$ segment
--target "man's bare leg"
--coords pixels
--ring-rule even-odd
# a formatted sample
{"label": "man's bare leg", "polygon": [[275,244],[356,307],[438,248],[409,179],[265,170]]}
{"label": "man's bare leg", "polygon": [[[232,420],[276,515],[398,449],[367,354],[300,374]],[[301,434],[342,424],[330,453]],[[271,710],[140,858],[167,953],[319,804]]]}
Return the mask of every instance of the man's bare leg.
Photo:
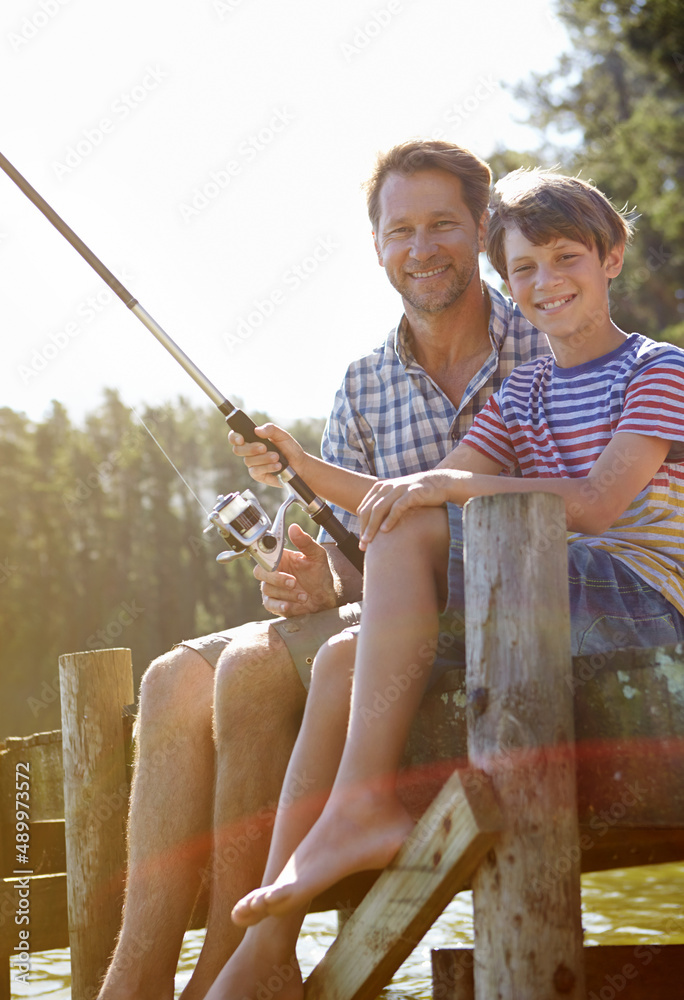
{"label": "man's bare leg", "polygon": [[[282,916],[301,909],[318,893],[354,871],[386,867],[415,824],[396,793],[396,776],[406,739],[429,677],[431,662],[428,650],[438,633],[438,611],[442,603],[441,586],[446,577],[449,535],[446,512],[438,508],[425,508],[404,517],[390,533],[378,533],[368,548],[365,572],[364,618],[358,642],[349,729],[337,776],[322,815],[296,851],[274,884],[252,892],[236,906],[232,917],[244,927],[268,916]],[[387,707],[375,711],[379,699]]]}
{"label": "man's bare leg", "polygon": [[214,770],[214,749],[212,734],[213,669],[198,653],[180,646],[152,663],[141,684],[137,740],[137,762],[132,792],[128,841],[129,866],[123,925],[115,953],[100,994],[100,1000],[172,1000],[174,978],[183,937],[200,883],[200,871],[209,857]]}
{"label": "man's bare leg", "polygon": [[[349,713],[355,638],[347,632],[329,641],[316,658],[308,707],[285,777],[264,878],[265,883],[272,882],[320,815],[332,785],[343,750]],[[296,942],[307,907],[283,917],[266,919],[257,926],[249,928],[235,953],[223,968],[207,996],[207,1000],[225,1000],[268,995],[281,1000],[301,1000],[303,985],[296,954]],[[299,789],[298,795],[289,789]]]}
{"label": "man's bare leg", "polygon": [[[200,1000],[241,940],[244,932],[231,921],[231,908],[240,897],[261,883],[270,843],[273,823],[284,777],[301,722],[306,693],[286,647],[280,636],[264,622],[245,627],[222,655],[217,667],[215,697],[215,731],[217,758],[214,823],[214,846],[210,907],[204,944],[192,977],[182,994],[183,1000]],[[294,773],[289,775],[283,792],[295,798],[306,789],[307,775]]]}

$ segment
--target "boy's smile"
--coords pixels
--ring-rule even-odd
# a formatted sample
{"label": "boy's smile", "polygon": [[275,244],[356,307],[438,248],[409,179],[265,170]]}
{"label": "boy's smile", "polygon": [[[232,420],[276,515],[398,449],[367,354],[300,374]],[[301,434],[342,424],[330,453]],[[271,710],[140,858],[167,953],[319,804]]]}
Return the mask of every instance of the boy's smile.
{"label": "boy's smile", "polygon": [[619,346],[626,336],[612,322],[609,315],[608,282],[621,271],[623,247],[613,247],[601,264],[596,246],[589,248],[580,242],[562,236],[542,246],[531,243],[516,226],[506,229],[504,241],[508,273],[507,287],[526,318],[546,334],[557,362],[562,367],[573,367],[602,356]]}

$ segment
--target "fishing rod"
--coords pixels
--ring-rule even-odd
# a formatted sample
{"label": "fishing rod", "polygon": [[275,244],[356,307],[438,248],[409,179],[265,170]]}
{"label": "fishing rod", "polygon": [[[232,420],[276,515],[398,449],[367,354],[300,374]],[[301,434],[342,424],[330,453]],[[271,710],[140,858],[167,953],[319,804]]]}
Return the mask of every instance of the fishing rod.
{"label": "fishing rod", "polygon": [[[278,454],[283,470],[279,475],[289,492],[273,523],[250,491],[219,496],[209,518],[232,550],[216,557],[224,563],[247,553],[268,570],[277,568],[284,546],[284,515],[290,505],[295,501],[334,539],[340,550],[359,571],[363,571],[363,555],[359,548],[357,537],[337,519],[328,505],[320,499],[290,466],[285,455],[271,442],[271,448]],[[97,273],[129,309],[155,337],[218,408],[232,430],[241,435],[247,443],[262,441],[255,433],[256,424],[249,416],[226,398],[172,339],[138,301],[6,158],[0,152],[0,167],[60,233]]]}

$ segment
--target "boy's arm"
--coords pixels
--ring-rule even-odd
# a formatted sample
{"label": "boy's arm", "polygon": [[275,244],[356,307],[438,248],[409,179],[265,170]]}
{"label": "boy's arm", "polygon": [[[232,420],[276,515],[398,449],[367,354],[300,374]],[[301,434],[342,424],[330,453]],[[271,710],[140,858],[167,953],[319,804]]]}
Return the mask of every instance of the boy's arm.
{"label": "boy's arm", "polygon": [[371,490],[359,509],[362,525],[362,548],[366,546],[378,530],[389,531],[407,511],[418,506],[438,506],[445,502],[463,504],[472,497],[503,493],[548,492],[560,495],[565,502],[568,529],[586,534],[597,535],[609,528],[653,478],[665,460],[670,447],[670,441],[634,433],[618,432],[610,441],[587,476],[575,478],[507,478],[492,473],[502,467],[466,444],[460,444],[435,471],[393,482],[378,482]]}
{"label": "boy's arm", "polygon": [[[341,468],[308,454],[290,434],[275,424],[268,423],[254,429],[256,434],[273,442],[287,458],[291,466],[317,495],[355,514],[358,506],[370,488],[378,480],[374,477]],[[276,453],[268,451],[267,442],[263,444],[245,444],[241,437],[231,430],[229,437],[235,454],[243,458],[252,478],[267,485],[282,486],[277,477],[282,468]]]}

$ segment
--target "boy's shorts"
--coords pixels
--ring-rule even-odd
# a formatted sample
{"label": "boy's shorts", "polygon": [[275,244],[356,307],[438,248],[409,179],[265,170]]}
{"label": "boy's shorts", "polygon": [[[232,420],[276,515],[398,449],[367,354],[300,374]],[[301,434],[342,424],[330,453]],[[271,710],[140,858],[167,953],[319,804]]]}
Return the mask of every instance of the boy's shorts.
{"label": "boy's shorts", "polygon": [[[577,540],[568,544],[568,564],[571,628],[571,650],[573,656],[606,653],[619,648],[636,647],[648,648],[676,643],[684,640],[684,616],[668,601],[610,553]],[[452,616],[454,641],[449,649],[439,649],[435,664],[443,669],[465,664],[463,544],[462,508],[447,503],[450,538],[447,609],[445,617]]]}
{"label": "boy's shorts", "polygon": [[[276,618],[266,622],[281,636],[291,657],[304,687],[308,690],[310,684],[312,664],[317,651],[328,639],[342,631],[347,627],[359,624],[362,606],[358,603],[351,603],[344,606],[312,614],[287,618]],[[232,628],[189,640],[183,640],[176,645],[190,648],[199,653],[211,666],[215,668],[221,654],[244,626]]]}

